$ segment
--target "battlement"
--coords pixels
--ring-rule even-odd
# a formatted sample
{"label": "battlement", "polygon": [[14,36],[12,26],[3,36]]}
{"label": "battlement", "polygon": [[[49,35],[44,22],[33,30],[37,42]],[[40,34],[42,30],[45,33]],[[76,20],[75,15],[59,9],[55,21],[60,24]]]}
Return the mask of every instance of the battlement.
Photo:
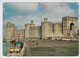
{"label": "battlement", "polygon": [[77,20],[77,17],[63,17],[62,20]]}
{"label": "battlement", "polygon": [[57,24],[62,24],[62,22],[57,22],[59,23],[54,23]]}
{"label": "battlement", "polygon": [[[62,20],[62,22],[55,23],[51,22],[48,21],[47,18],[44,18],[44,22],[41,22],[41,26],[37,26],[33,23],[33,19],[31,22],[32,23],[26,24],[25,25],[25,29],[17,29],[15,28],[16,26],[10,22],[9,22],[5,25],[7,26],[6,29],[6,38],[9,39],[12,37],[12,36],[14,32],[14,34],[17,39],[17,33],[19,33],[20,37],[20,39],[27,38],[25,39],[30,38],[39,38],[46,39],[51,36],[56,37],[62,36],[60,37],[64,36],[62,37],[72,36],[70,35],[76,36],[77,34],[77,18],[75,17],[63,17]],[[72,23],[73,23],[73,24],[72,25]],[[73,25],[74,25],[74,26],[73,27]]]}
{"label": "battlement", "polygon": [[10,22],[9,21],[6,25],[6,27],[15,27],[16,29],[16,26]]}

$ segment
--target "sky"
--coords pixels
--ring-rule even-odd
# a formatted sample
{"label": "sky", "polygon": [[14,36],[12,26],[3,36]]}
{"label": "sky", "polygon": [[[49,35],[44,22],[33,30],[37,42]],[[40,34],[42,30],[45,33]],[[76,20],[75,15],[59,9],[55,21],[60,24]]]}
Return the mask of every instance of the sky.
{"label": "sky", "polygon": [[41,3],[35,2],[30,3],[32,2],[28,3],[30,2],[7,2],[3,4],[3,38],[5,38],[5,24],[6,26],[7,22],[10,22],[14,24],[15,24],[18,29],[22,29],[25,28],[25,24],[30,23],[32,19],[34,22],[34,24],[37,26],[42,24],[40,23],[44,21],[44,18],[48,18],[48,21],[55,23],[62,22],[62,17],[68,16],[71,17],[77,17],[79,21],[79,9],[78,11],[79,7],[79,6],[77,2],[39,2]]}

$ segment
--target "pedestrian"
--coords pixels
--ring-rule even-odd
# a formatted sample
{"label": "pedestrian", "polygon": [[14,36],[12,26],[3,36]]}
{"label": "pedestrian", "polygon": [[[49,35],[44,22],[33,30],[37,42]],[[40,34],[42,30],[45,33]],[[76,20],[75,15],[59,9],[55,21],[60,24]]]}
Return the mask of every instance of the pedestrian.
{"label": "pedestrian", "polygon": [[38,42],[36,42],[36,45],[38,45]]}

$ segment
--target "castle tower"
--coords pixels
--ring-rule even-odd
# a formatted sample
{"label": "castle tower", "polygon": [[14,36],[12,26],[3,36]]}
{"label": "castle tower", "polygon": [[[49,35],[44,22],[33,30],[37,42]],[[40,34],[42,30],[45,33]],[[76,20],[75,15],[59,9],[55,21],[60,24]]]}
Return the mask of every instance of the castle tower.
{"label": "castle tower", "polygon": [[6,33],[6,40],[12,39],[10,38],[14,36],[14,33],[13,33],[16,28],[14,25],[9,22],[6,24],[6,31],[5,29]]}
{"label": "castle tower", "polygon": [[63,34],[67,37],[70,37],[78,35],[77,34],[77,18],[75,17],[63,17],[62,20]]}
{"label": "castle tower", "polygon": [[25,38],[29,38],[30,36],[29,37],[30,30],[29,32],[30,28],[30,24],[25,24]]}
{"label": "castle tower", "polygon": [[25,24],[25,37],[26,39],[33,38],[40,38],[39,32],[40,28],[37,27],[39,26],[35,26],[35,25],[32,20],[30,24]]}
{"label": "castle tower", "polygon": [[42,39],[47,39],[49,37],[53,35],[53,26],[52,22],[48,22],[46,17],[45,19],[44,17],[44,22],[41,22],[42,34]]}
{"label": "castle tower", "polygon": [[34,24],[33,23],[33,19],[30,24],[25,24],[25,38],[30,38],[31,36],[30,37],[31,34],[31,30],[29,29],[31,29],[36,25]]}

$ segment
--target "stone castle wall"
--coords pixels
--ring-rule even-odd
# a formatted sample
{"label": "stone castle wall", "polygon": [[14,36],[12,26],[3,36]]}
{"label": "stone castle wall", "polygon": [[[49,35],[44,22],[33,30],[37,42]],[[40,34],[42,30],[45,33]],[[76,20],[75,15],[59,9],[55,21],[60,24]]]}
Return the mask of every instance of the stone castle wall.
{"label": "stone castle wall", "polygon": [[46,39],[51,36],[52,37],[68,37],[77,36],[77,18],[75,17],[63,17],[62,20],[63,21],[59,23],[55,23],[55,24],[51,22],[48,21],[47,18],[44,18],[44,22],[41,22],[41,26],[35,26],[35,25],[32,20],[30,24],[25,24],[25,29],[17,29],[16,26],[15,26],[9,22],[6,24],[6,31],[5,29],[6,35],[6,39],[12,39],[10,38],[14,36],[17,40],[18,36],[19,33],[19,38],[22,39],[26,38],[24,39],[32,38],[39,38]]}
{"label": "stone castle wall", "polygon": [[10,38],[14,36],[14,31],[16,28],[14,25],[9,22],[6,24],[5,34],[6,32],[6,37],[7,41],[8,39],[12,39]]}
{"label": "stone castle wall", "polygon": [[58,23],[54,24],[54,34],[57,34],[60,33],[58,34],[62,33],[62,23]]}
{"label": "stone castle wall", "polygon": [[14,32],[15,39],[18,39],[19,36],[19,39],[24,39],[25,38],[25,34],[24,31],[26,30],[22,29],[16,29]]}
{"label": "stone castle wall", "polygon": [[42,38],[45,39],[48,37],[53,36],[53,23],[52,22],[48,22],[46,17],[44,20],[45,21],[41,23],[42,29]]}
{"label": "stone castle wall", "polygon": [[77,18],[75,17],[64,17],[62,18],[63,28],[63,33],[66,38],[68,36],[69,37],[78,35],[77,34]]}
{"label": "stone castle wall", "polygon": [[25,24],[25,38],[40,38],[39,31],[40,30],[39,26],[35,26],[33,23],[33,21],[31,21],[31,24]]}

